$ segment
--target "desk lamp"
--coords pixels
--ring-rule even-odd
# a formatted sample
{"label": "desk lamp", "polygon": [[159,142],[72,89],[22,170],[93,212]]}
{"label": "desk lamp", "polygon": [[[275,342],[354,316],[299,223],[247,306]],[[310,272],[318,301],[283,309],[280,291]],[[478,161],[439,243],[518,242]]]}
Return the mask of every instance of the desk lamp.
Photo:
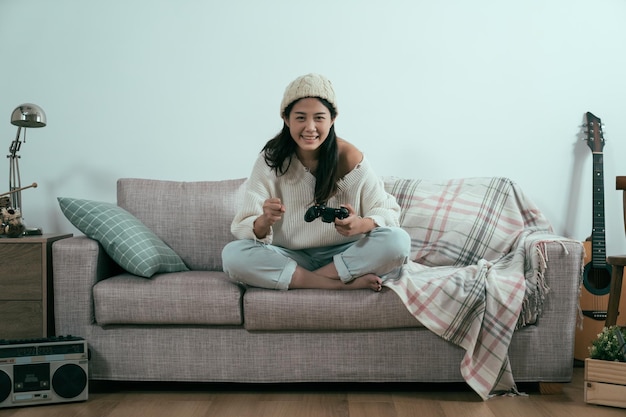
{"label": "desk lamp", "polygon": [[[11,207],[15,209],[19,209],[23,217],[21,195],[21,191],[27,187],[22,188],[19,167],[19,160],[20,156],[17,154],[22,144],[21,135],[22,130],[24,131],[23,138],[23,142],[26,143],[26,128],[37,128],[46,126],[47,121],[45,113],[42,108],[34,104],[28,103],[24,103],[15,108],[11,115],[11,124],[18,126],[17,134],[9,149],[10,154],[6,156],[10,159],[9,186],[9,191]],[[36,183],[32,184],[36,187]]]}

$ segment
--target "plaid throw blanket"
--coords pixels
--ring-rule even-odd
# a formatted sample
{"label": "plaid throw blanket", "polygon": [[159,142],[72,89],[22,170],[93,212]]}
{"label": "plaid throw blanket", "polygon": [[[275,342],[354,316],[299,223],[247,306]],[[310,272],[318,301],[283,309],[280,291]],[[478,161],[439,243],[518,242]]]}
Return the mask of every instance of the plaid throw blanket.
{"label": "plaid throw blanket", "polygon": [[397,293],[411,313],[426,327],[444,339],[465,349],[466,353],[460,367],[464,380],[484,399],[501,392],[517,392],[508,359],[508,349],[513,332],[517,328],[534,322],[539,314],[547,289],[542,279],[545,266],[542,242],[555,239],[549,223],[513,182],[505,178],[480,178],[453,180],[441,183],[390,178],[384,180],[387,191],[394,195],[401,207],[401,225],[412,237],[411,259],[398,278],[386,281],[385,285]]}

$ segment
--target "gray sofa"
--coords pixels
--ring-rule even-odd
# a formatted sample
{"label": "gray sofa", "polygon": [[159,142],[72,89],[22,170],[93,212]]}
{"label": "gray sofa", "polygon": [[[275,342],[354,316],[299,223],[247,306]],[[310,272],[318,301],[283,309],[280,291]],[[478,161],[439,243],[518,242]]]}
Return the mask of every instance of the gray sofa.
{"label": "gray sofa", "polygon": [[[58,241],[53,244],[54,297],[56,334],[82,336],[88,341],[91,352],[88,375],[93,380],[240,382],[245,383],[326,382],[463,382],[459,368],[464,351],[427,330],[412,316],[396,294],[386,287],[379,293],[368,290],[341,291],[311,290],[280,291],[251,288],[230,281],[221,270],[221,249],[233,238],[229,228],[243,188],[244,179],[209,182],[181,182],[139,179],[120,179],[117,184],[117,204],[138,218],[182,258],[190,271],[157,274],[147,279],[127,273],[112,261],[99,242],[82,235]],[[569,382],[572,376],[574,336],[583,248],[579,243],[557,237],[545,243],[543,278],[549,289],[540,314],[536,321],[515,331],[509,349],[512,372],[517,382]],[[428,187],[435,194],[441,184],[432,182]]]}

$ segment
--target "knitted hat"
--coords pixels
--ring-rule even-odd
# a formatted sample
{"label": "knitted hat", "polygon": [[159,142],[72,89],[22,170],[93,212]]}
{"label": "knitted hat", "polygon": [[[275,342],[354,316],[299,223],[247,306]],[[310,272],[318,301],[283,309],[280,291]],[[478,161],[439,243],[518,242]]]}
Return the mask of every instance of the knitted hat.
{"label": "knitted hat", "polygon": [[328,79],[321,75],[312,73],[299,77],[290,83],[285,90],[283,99],[281,103],[280,112],[281,119],[283,117],[285,109],[292,103],[297,100],[308,97],[318,97],[327,100],[334,108],[337,113],[338,109],[336,103],[335,93],[331,83]]}

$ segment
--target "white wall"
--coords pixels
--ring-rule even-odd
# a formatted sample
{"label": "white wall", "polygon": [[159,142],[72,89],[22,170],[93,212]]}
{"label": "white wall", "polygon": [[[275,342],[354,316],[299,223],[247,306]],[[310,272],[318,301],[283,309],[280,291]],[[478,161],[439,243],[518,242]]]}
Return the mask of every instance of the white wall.
{"label": "white wall", "polygon": [[[115,202],[115,180],[121,176],[182,180],[215,180],[247,176],[256,155],[266,140],[280,129],[279,105],[285,85],[299,74],[321,72],[334,81],[339,103],[338,133],[364,150],[382,175],[439,179],[473,176],[507,176],[518,182],[553,224],[558,233],[581,240],[590,235],[592,216],[592,156],[580,132],[586,110],[602,118],[607,141],[604,156],[608,254],[626,253],[626,242],[621,214],[621,192],[614,190],[615,175],[626,175],[618,156],[626,151],[626,123],[624,103],[626,96],[626,1],[530,0],[522,2],[449,0],[438,2],[419,0],[293,2],[285,0],[247,1],[154,0],[102,1],[66,0],[0,0],[0,122],[0,139],[8,149],[17,129],[8,122],[11,112],[19,103],[34,102],[46,109],[48,127],[30,130],[20,153],[23,185],[36,181],[40,187],[23,192],[24,215],[29,226],[42,226],[45,232],[76,231],[59,212],[56,196],[70,196]],[[8,190],[8,159],[0,178]]]}

